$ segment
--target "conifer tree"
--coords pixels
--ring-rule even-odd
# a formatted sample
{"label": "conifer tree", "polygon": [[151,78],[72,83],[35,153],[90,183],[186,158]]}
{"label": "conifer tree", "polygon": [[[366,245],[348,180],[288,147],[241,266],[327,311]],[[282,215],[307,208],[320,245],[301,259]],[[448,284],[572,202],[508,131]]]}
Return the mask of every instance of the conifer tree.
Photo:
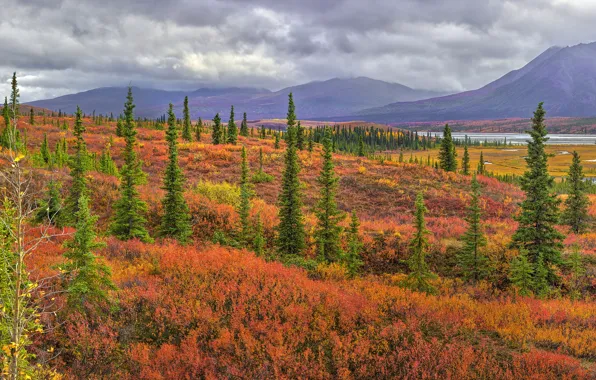
{"label": "conifer tree", "polygon": [[464,151],[462,161],[462,174],[465,175],[469,175],[470,173],[470,159],[468,149],[468,144],[464,145]]}
{"label": "conifer tree", "polygon": [[124,135],[124,127],[123,120],[119,117],[117,120],[116,131],[116,135],[119,137],[123,137]]}
{"label": "conifer tree", "polygon": [[485,174],[485,163],[483,155],[483,153],[481,150],[480,155],[479,162],[477,168],[477,173],[483,175]]}
{"label": "conifer tree", "polygon": [[300,150],[304,150],[304,144],[305,140],[304,136],[305,132],[304,127],[301,126],[301,122],[299,120],[296,127],[296,135],[297,141],[296,139],[297,148]]}
{"label": "conifer tree", "polygon": [[586,269],[585,265],[584,260],[581,254],[579,245],[573,244],[571,253],[565,263],[569,270],[571,276],[569,286],[570,295],[572,299],[578,299],[581,297],[581,293],[582,283],[585,279],[586,273]]}
{"label": "conifer tree", "polygon": [[527,252],[529,262],[533,265],[534,275],[538,274],[539,255],[542,263],[547,272],[547,279],[550,284],[554,283],[557,278],[551,266],[560,264],[563,235],[554,228],[559,220],[559,200],[553,191],[554,179],[548,172],[548,157],[544,148],[547,138],[547,132],[544,122],[545,112],[540,102],[532,120],[532,129],[530,133],[532,140],[528,142],[528,154],[526,160],[528,168],[521,178],[521,187],[526,196],[521,205],[521,212],[516,218],[519,224],[517,229],[512,238],[512,247],[516,247]]}
{"label": "conifer tree", "polygon": [[[365,150],[363,136],[361,135],[359,135],[358,146],[358,156],[360,157],[364,157],[365,155]],[[403,155],[400,151],[400,157],[404,158],[403,157]]]}
{"label": "conifer tree", "polygon": [[75,216],[76,232],[71,240],[66,243],[67,252],[63,255],[68,261],[60,268],[67,273],[68,279],[66,288],[67,292],[67,300],[70,307],[82,310],[87,303],[97,306],[97,304],[108,300],[108,291],[117,289],[111,280],[111,272],[109,267],[99,261],[93,251],[105,245],[96,240],[95,224],[98,218],[91,215],[88,204],[88,199],[86,195],[82,195],[78,202],[79,208]]}
{"label": "conifer tree", "polygon": [[221,119],[219,115],[219,113],[217,113],[214,118],[213,120],[212,131],[212,143],[215,145],[223,143],[223,133],[221,123]]}
{"label": "conifer tree", "polygon": [[240,133],[241,136],[248,137],[249,133],[248,133],[247,114],[245,111],[243,114],[243,119],[241,124]]}
{"label": "conifer tree", "polygon": [[160,233],[161,237],[168,237],[176,239],[182,243],[186,243],[192,232],[191,229],[189,208],[184,198],[183,189],[185,180],[178,161],[178,149],[177,144],[178,133],[175,116],[172,103],[170,103],[168,113],[168,128],[166,132],[166,139],[168,143],[168,163],[164,175],[162,190],[166,190],[166,194],[162,200],[164,212],[161,220]]}
{"label": "conifer tree", "polygon": [[363,245],[360,238],[359,233],[359,228],[360,224],[359,220],[355,211],[353,211],[351,215],[351,219],[348,234],[348,244],[347,251],[345,255],[344,261],[350,275],[355,275],[360,269],[363,264],[361,257],[361,252]]}
{"label": "conifer tree", "polygon": [[468,224],[468,228],[463,237],[464,246],[458,258],[458,264],[462,270],[464,278],[468,281],[476,282],[484,278],[488,275],[489,267],[488,258],[483,254],[482,249],[486,244],[486,239],[482,230],[481,222],[480,193],[480,186],[474,173],[472,180],[472,198],[469,205],[466,220]]}
{"label": "conifer tree", "polygon": [[30,112],[29,119],[29,123],[31,126],[35,125],[34,112],[33,107],[31,107]]}
{"label": "conifer tree", "polygon": [[192,141],[191,126],[191,120],[188,103],[188,96],[185,96],[184,102],[184,106],[183,111],[184,117],[182,133],[182,138],[187,141]]}
{"label": "conifer tree", "polygon": [[282,176],[282,186],[279,198],[279,216],[280,222],[277,228],[278,233],[277,242],[277,250],[283,256],[298,256],[305,247],[305,237],[304,224],[302,212],[302,197],[299,178],[300,167],[298,159],[296,143],[296,129],[295,125],[296,119],[292,94],[290,92],[287,119],[287,128],[286,139],[287,145],[284,160],[285,164]]}
{"label": "conifer tree", "polygon": [[125,104],[123,126],[123,135],[126,145],[123,153],[124,163],[120,171],[121,176],[120,187],[120,197],[114,205],[115,214],[113,222],[111,226],[111,233],[121,240],[128,240],[137,238],[144,242],[148,242],[152,241],[145,226],[146,222],[144,215],[147,210],[146,203],[141,200],[137,187],[145,181],[145,175],[142,170],[141,163],[136,154],[136,137],[137,133],[134,118],[134,106],[132,90],[129,86],[127,100]]}
{"label": "conifer tree", "polygon": [[240,242],[245,246],[249,243],[250,230],[249,214],[251,206],[250,201],[251,193],[249,179],[249,169],[246,150],[243,145],[241,153],[241,165],[240,188],[240,200],[237,211],[239,216],[240,227],[239,232]]}
{"label": "conifer tree", "polygon": [[318,259],[324,262],[334,262],[339,260],[342,254],[339,242],[341,231],[339,223],[343,218],[343,214],[338,210],[335,198],[337,186],[338,178],[335,173],[331,148],[331,129],[327,126],[323,139],[323,153],[322,151],[323,165],[318,180],[320,187],[320,197],[315,207],[315,213],[317,217],[317,223],[315,235]]}
{"label": "conifer tree", "polygon": [[47,133],[44,133],[44,138],[41,145],[40,150],[40,154],[42,159],[45,164],[49,164],[51,159],[51,155],[48,142]]}
{"label": "conifer tree", "polygon": [[48,223],[58,227],[62,227],[62,203],[59,190],[59,185],[51,178],[47,185],[46,199],[43,200],[40,205],[35,216],[35,223]]}
{"label": "conifer tree", "polygon": [[203,131],[203,123],[201,118],[199,116],[199,119],[196,125],[195,130],[195,140],[198,142],[200,142],[202,133]]}
{"label": "conifer tree", "polygon": [[105,174],[116,176],[120,175],[119,174],[118,169],[115,163],[112,158],[111,154],[110,143],[107,143],[105,147],[102,151],[99,162],[99,171]]}
{"label": "conifer tree", "polygon": [[528,260],[527,253],[522,252],[511,261],[510,268],[509,279],[516,288],[517,288],[520,295],[525,296],[529,295],[533,287],[533,280],[534,272],[533,265]]}
{"label": "conifer tree", "polygon": [[579,154],[574,150],[571,167],[570,165],[567,181],[569,190],[567,198],[564,203],[565,207],[562,217],[562,221],[567,225],[571,227],[571,231],[576,234],[580,234],[587,230],[589,219],[588,209],[590,202],[586,192],[586,184]]}
{"label": "conifer tree", "polygon": [[429,280],[436,278],[435,274],[431,272],[425,259],[428,246],[427,236],[429,232],[426,227],[425,218],[426,209],[422,193],[418,193],[415,204],[416,208],[414,224],[415,230],[414,236],[411,241],[409,246],[411,251],[411,255],[407,262],[410,272],[407,279],[406,284],[414,290],[422,291],[428,293],[436,293],[435,287],[430,284]]}
{"label": "conifer tree", "polygon": [[276,133],[274,137],[274,149],[280,149],[280,138],[279,133]]}
{"label": "conifer tree", "polygon": [[312,132],[311,134],[310,132],[308,139],[308,148],[307,146],[308,151],[312,153],[314,149],[314,145]]}
{"label": "conifer tree", "polygon": [[73,133],[76,138],[75,154],[70,163],[70,173],[72,180],[69,194],[65,202],[65,218],[68,223],[74,222],[74,217],[79,209],[78,201],[82,196],[87,195],[87,181],[86,176],[88,165],[89,156],[86,148],[86,144],[83,135],[86,129],[82,121],[82,113],[81,108],[77,107],[74,126]]}
{"label": "conifer tree", "polygon": [[234,106],[231,106],[230,117],[228,122],[227,135],[227,143],[229,143],[235,145],[237,142],[238,137],[238,133],[236,125],[234,119]]}
{"label": "conifer tree", "polygon": [[457,170],[457,164],[455,146],[452,139],[451,130],[448,124],[446,124],[444,129],[443,136],[441,140],[441,146],[439,154],[440,166],[442,170],[454,172]]}

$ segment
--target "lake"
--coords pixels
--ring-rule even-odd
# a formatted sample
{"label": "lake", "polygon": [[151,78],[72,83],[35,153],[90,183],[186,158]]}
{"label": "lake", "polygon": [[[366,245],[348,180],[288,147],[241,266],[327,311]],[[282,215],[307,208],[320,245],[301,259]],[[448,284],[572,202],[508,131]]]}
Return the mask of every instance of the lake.
{"label": "lake", "polygon": [[[459,140],[464,140],[466,134],[470,140],[483,142],[485,141],[492,142],[499,141],[504,142],[506,137],[508,143],[517,144],[515,145],[525,144],[530,137],[528,134],[511,133],[456,133],[452,133],[452,138]],[[550,134],[547,136],[551,139],[546,144],[555,145],[592,145],[596,144],[596,135],[590,134]],[[442,136],[442,132],[430,132],[431,136]],[[419,132],[419,136],[426,135],[427,132]]]}

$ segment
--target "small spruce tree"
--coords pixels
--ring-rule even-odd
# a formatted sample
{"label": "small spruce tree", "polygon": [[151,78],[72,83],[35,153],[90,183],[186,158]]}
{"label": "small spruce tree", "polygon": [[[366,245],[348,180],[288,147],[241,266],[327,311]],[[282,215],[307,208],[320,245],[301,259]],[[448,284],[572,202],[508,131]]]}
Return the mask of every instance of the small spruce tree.
{"label": "small spruce tree", "polygon": [[585,232],[588,228],[589,218],[588,209],[590,201],[586,193],[586,184],[579,154],[574,151],[573,156],[572,163],[570,167],[567,181],[568,187],[568,196],[564,203],[565,209],[562,215],[562,220],[566,225],[570,226],[573,233],[578,234]]}
{"label": "small spruce tree", "polygon": [[470,173],[470,158],[468,150],[468,144],[464,145],[464,151],[462,159],[462,174],[465,175],[469,175]]}
{"label": "small spruce tree", "polygon": [[428,247],[427,235],[429,234],[425,221],[425,214],[427,210],[424,204],[423,196],[420,192],[417,196],[415,205],[416,207],[414,222],[415,232],[409,246],[411,254],[407,262],[410,272],[406,281],[407,286],[415,290],[422,291],[428,293],[436,293],[436,288],[428,282],[437,276],[430,271],[426,262],[426,251]]}
{"label": "small spruce tree", "polygon": [[183,115],[184,119],[183,121],[182,138],[187,141],[192,141],[191,124],[191,120],[188,102],[188,96],[185,96],[183,108]]}
{"label": "small spruce tree", "polygon": [[223,143],[223,134],[221,122],[221,119],[218,112],[213,119],[212,132],[212,143],[215,145]]}
{"label": "small spruce tree", "polygon": [[234,106],[231,106],[230,116],[229,118],[227,130],[227,138],[226,142],[234,145],[237,143],[238,137],[238,133],[234,118]]}
{"label": "small spruce tree", "polygon": [[443,133],[443,137],[441,140],[441,146],[439,154],[440,167],[444,170],[454,172],[457,170],[457,164],[455,146],[452,139],[451,130],[448,124],[446,124]]}

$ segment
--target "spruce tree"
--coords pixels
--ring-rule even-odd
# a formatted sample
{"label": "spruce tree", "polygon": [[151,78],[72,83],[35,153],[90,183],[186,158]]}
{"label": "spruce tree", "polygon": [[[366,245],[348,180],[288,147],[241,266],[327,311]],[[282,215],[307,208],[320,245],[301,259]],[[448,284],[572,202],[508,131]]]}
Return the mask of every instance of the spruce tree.
{"label": "spruce tree", "polygon": [[70,163],[70,173],[72,180],[68,197],[65,202],[65,218],[68,223],[74,222],[74,217],[79,209],[78,202],[81,196],[88,195],[86,172],[87,174],[89,156],[86,148],[86,144],[83,135],[86,129],[82,121],[82,113],[81,108],[77,107],[74,126],[73,133],[76,138],[75,154]]}
{"label": "spruce tree", "polygon": [[582,292],[582,282],[585,280],[587,271],[580,249],[579,245],[575,244],[572,246],[572,250],[565,263],[569,271],[570,275],[569,292],[572,299],[576,299],[581,298]]}
{"label": "spruce tree", "polygon": [[464,151],[462,161],[462,174],[465,175],[469,175],[470,173],[470,159],[468,149],[468,144],[464,145]]}
{"label": "spruce tree", "polygon": [[[358,156],[360,157],[364,157],[365,155],[365,149],[363,137],[362,135],[359,135],[358,146]],[[400,151],[400,157],[404,158],[403,157],[403,155]]]}
{"label": "spruce tree", "polygon": [[47,136],[47,133],[44,133],[44,138],[42,142],[42,144],[40,148],[40,154],[42,159],[45,164],[49,164],[51,159],[51,155]]}
{"label": "spruce tree", "polygon": [[66,288],[67,294],[67,301],[70,307],[82,310],[86,304],[96,305],[108,300],[108,291],[117,289],[110,278],[111,274],[109,267],[99,261],[93,251],[105,245],[96,240],[95,225],[97,221],[97,217],[91,215],[88,204],[88,196],[82,195],[78,202],[79,208],[75,215],[76,231],[72,239],[66,243],[67,250],[64,255],[67,261],[61,268],[67,275],[68,280]]}
{"label": "spruce tree", "polygon": [[363,264],[361,257],[361,253],[363,245],[360,238],[359,233],[359,228],[360,224],[359,220],[355,211],[353,211],[351,215],[351,219],[348,234],[348,244],[347,251],[344,256],[344,262],[351,276],[357,274]]}
{"label": "spruce tree", "polygon": [[102,151],[99,162],[99,171],[105,174],[116,176],[120,175],[119,174],[118,169],[115,163],[112,158],[111,154],[110,145],[108,142],[105,147]]}
{"label": "spruce tree", "polygon": [[191,120],[188,103],[188,96],[185,96],[184,102],[184,106],[183,111],[184,117],[182,133],[182,138],[187,141],[192,141],[191,126]]}
{"label": "spruce tree", "polygon": [[304,224],[302,212],[302,196],[300,188],[300,182],[298,177],[300,170],[296,144],[296,130],[295,126],[296,118],[292,94],[290,92],[287,119],[287,128],[286,139],[287,145],[284,160],[285,165],[282,176],[282,186],[279,198],[279,216],[280,222],[277,228],[278,233],[277,242],[277,250],[283,256],[299,256],[305,247],[305,237]]}
{"label": "spruce tree", "polygon": [[182,172],[179,166],[177,141],[178,135],[175,116],[172,103],[170,103],[168,113],[168,128],[166,132],[166,139],[168,143],[168,163],[164,175],[163,184],[162,189],[167,192],[162,201],[164,213],[161,220],[160,233],[161,237],[168,237],[176,239],[182,243],[186,243],[192,232],[191,227],[189,209],[184,198],[184,192],[183,188],[185,180]]}
{"label": "spruce tree", "polygon": [[510,262],[509,279],[511,282],[517,289],[520,295],[525,296],[529,295],[533,287],[533,283],[534,269],[532,264],[528,260],[526,252],[522,252]]}
{"label": "spruce tree", "polygon": [[534,275],[537,275],[539,255],[547,272],[547,279],[550,284],[554,284],[557,279],[551,265],[558,265],[561,261],[562,240],[564,236],[554,228],[559,221],[559,200],[553,191],[554,179],[548,172],[548,156],[545,151],[545,144],[548,140],[546,128],[544,124],[545,112],[540,102],[532,120],[532,129],[530,133],[532,140],[528,142],[528,154],[526,158],[528,169],[521,178],[521,187],[526,196],[521,205],[521,212],[516,218],[519,224],[517,229],[513,236],[511,246],[527,252],[529,262],[534,266]]}
{"label": "spruce tree", "polygon": [[411,251],[411,255],[407,262],[410,271],[406,283],[412,289],[429,293],[436,293],[435,287],[431,285],[429,281],[437,277],[431,272],[425,259],[428,246],[427,236],[429,232],[426,227],[425,218],[425,214],[427,210],[424,204],[423,196],[420,192],[417,196],[415,205],[416,207],[414,223],[415,231],[414,236],[411,241],[409,246]]}
{"label": "spruce tree", "polygon": [[322,151],[323,165],[318,180],[320,187],[320,197],[315,207],[315,214],[317,217],[317,223],[315,234],[318,261],[326,262],[335,262],[339,260],[342,254],[339,243],[341,231],[339,223],[343,218],[343,214],[338,210],[335,198],[336,194],[338,178],[335,173],[331,149],[331,130],[328,126],[325,130],[323,140],[323,153]]}
{"label": "spruce tree", "polygon": [[117,120],[116,131],[116,135],[119,137],[123,137],[124,135],[124,125],[123,120],[119,117]]}
{"label": "spruce tree", "polygon": [[121,176],[120,187],[120,197],[114,205],[115,214],[113,222],[111,226],[111,233],[121,240],[128,240],[137,238],[144,242],[148,242],[152,241],[145,227],[146,221],[144,215],[147,211],[146,203],[141,200],[137,187],[145,181],[145,175],[142,170],[140,161],[137,156],[135,149],[137,144],[136,139],[137,132],[134,117],[134,106],[132,90],[129,86],[127,100],[125,104],[123,126],[123,135],[126,145],[123,153],[124,163],[120,171]]}
{"label": "spruce tree", "polygon": [[480,155],[479,162],[477,168],[477,173],[483,175],[485,174],[485,163],[483,155],[483,153],[481,150]]}
{"label": "spruce tree", "polygon": [[238,137],[238,133],[234,118],[234,106],[231,106],[230,116],[229,118],[227,132],[227,143],[229,143],[235,145],[237,142]]}
{"label": "spruce tree", "polygon": [[451,130],[448,124],[446,124],[443,133],[443,137],[441,140],[441,146],[439,154],[440,168],[446,171],[455,172],[457,169],[457,164],[455,146],[452,139]]}
{"label": "spruce tree", "polygon": [[296,127],[296,140],[297,148],[300,150],[304,150],[304,146],[305,138],[304,133],[305,135],[305,128],[301,126],[301,122],[299,120]]}
{"label": "spruce tree", "polygon": [[280,137],[279,133],[276,133],[274,137],[274,149],[280,149]]}
{"label": "spruce tree", "polygon": [[30,110],[29,120],[29,124],[32,126],[35,125],[34,112],[33,107],[31,107]]}
{"label": "spruce tree", "polygon": [[58,183],[51,178],[47,185],[46,199],[42,201],[36,213],[35,218],[35,223],[48,223],[58,227],[62,227],[62,203]]}
{"label": "spruce tree", "polygon": [[489,267],[488,258],[483,254],[482,249],[486,244],[486,239],[483,232],[481,224],[480,191],[480,186],[474,173],[472,180],[472,198],[468,207],[468,214],[465,221],[468,223],[468,228],[463,237],[464,246],[458,258],[458,264],[462,271],[465,279],[474,283],[484,278],[488,275]]}
{"label": "spruce tree", "polygon": [[564,203],[565,209],[562,215],[562,220],[566,225],[570,226],[573,233],[578,234],[585,232],[588,227],[589,218],[588,209],[590,202],[586,192],[586,184],[579,154],[574,150],[571,167],[570,165],[567,181],[568,189],[568,196]]}
{"label": "spruce tree", "polygon": [[221,119],[219,115],[219,113],[217,113],[214,118],[213,120],[212,131],[212,143],[215,145],[223,143],[223,133],[221,123]]}
{"label": "spruce tree", "polygon": [[237,210],[239,217],[239,221],[240,225],[239,232],[240,241],[243,246],[247,246],[248,242],[249,242],[250,230],[249,214],[251,205],[250,204],[250,199],[251,195],[249,179],[249,169],[246,150],[243,145],[241,153],[241,165],[240,188],[240,201]]}
{"label": "spruce tree", "polygon": [[241,136],[248,137],[249,133],[248,133],[247,114],[245,111],[243,114],[243,119],[241,124],[240,133]]}
{"label": "spruce tree", "polygon": [[198,121],[195,128],[195,139],[198,143],[199,142],[201,141],[201,137],[203,130],[203,123],[201,118],[199,117]]}

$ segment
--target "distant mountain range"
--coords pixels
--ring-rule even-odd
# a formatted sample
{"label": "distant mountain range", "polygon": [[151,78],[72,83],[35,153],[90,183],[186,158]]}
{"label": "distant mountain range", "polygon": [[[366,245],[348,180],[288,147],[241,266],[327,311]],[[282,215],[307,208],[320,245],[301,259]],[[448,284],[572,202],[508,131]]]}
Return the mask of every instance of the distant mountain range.
{"label": "distant mountain range", "polygon": [[[189,96],[189,107],[193,118],[201,117],[211,119],[218,111],[224,120],[228,117],[230,106],[234,105],[237,116],[246,111],[250,119],[278,118],[285,117],[287,110],[287,96],[292,91],[296,103],[298,116],[304,119],[320,116],[333,117],[348,115],[366,108],[384,105],[396,101],[409,101],[427,98],[445,94],[423,90],[416,90],[400,84],[381,81],[363,77],[344,79],[335,78],[325,81],[317,81],[286,88],[275,92],[260,88],[202,88],[195,91],[170,91],[133,87],[133,93],[136,106],[135,115],[143,117],[157,117],[166,113],[169,102],[173,103],[177,114],[181,115],[184,96]],[[78,104],[85,113],[110,114],[119,115],[122,111],[127,91],[126,87],[105,87],[63,96],[52,99],[34,101],[27,104],[56,111],[61,110],[68,113],[74,112]]]}
{"label": "distant mountain range", "polygon": [[[339,121],[356,120],[386,123],[395,123],[428,121],[515,118],[529,118],[540,101],[544,101],[548,116],[562,116],[579,117],[596,116],[596,42],[566,47],[551,47],[520,69],[511,72],[479,89],[450,95],[435,92],[413,89],[397,83],[390,83],[363,77],[312,82],[287,88],[274,92],[260,88],[203,88],[190,92],[134,88],[135,112],[138,117],[158,117],[165,113],[170,102],[174,103],[177,115],[181,115],[184,96],[188,95],[192,117],[212,118],[218,111],[226,121],[230,105],[234,105],[239,119],[242,112],[247,112],[249,119],[284,118],[287,110],[287,94],[293,92],[298,117],[302,119]],[[109,87],[27,103],[34,106],[73,113],[78,104],[86,113],[121,114],[127,89],[123,87]]]}
{"label": "distant mountain range", "polygon": [[522,68],[511,72],[479,89],[446,96],[411,102],[398,102],[357,112],[345,118],[351,120],[355,119],[390,123],[410,121],[493,119],[518,117],[529,118],[538,103],[543,101],[548,116],[563,116],[584,117],[596,115],[596,43],[574,45],[570,47],[551,47]]}

